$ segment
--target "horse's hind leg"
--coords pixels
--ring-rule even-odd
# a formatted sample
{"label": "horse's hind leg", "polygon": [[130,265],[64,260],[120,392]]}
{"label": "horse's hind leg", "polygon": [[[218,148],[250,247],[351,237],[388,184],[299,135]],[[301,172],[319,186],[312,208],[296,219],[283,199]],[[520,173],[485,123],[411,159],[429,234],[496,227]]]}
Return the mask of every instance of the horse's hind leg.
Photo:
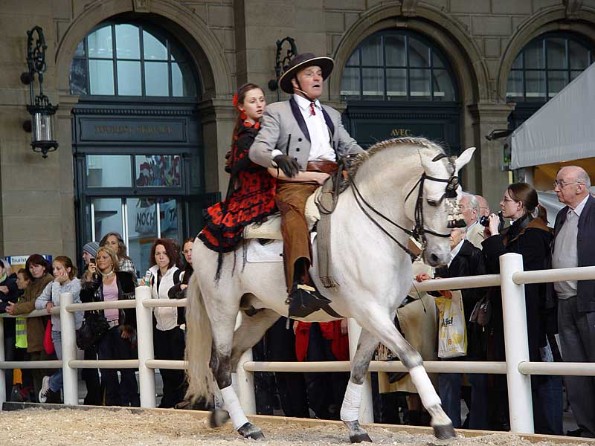
{"label": "horse's hind leg", "polygon": [[255,345],[264,335],[267,330],[280,318],[279,314],[269,309],[263,309],[250,316],[244,313],[242,315],[242,322],[234,334],[233,342],[233,346],[231,354],[231,360],[232,370],[236,369],[239,359],[244,352]]}
{"label": "horse's hind leg", "polygon": [[[215,379],[220,390],[224,407],[227,411],[236,431],[245,438],[259,440],[264,438],[262,431],[248,420],[241,406],[237,395],[232,386],[231,371],[231,353],[235,320],[235,316],[227,319],[223,318],[218,321],[217,328],[213,330],[213,348],[211,362]],[[221,410],[216,408],[211,414],[210,420],[212,425],[220,425],[220,423],[226,421],[224,414]]]}
{"label": "horse's hind leg", "polygon": [[378,339],[374,337],[371,333],[363,329],[360,336],[357,349],[351,365],[351,375],[348,383],[340,413],[340,417],[349,430],[349,438],[352,443],[368,442],[372,441],[367,433],[361,426],[358,419],[364,380],[368,370],[370,362],[378,344]]}

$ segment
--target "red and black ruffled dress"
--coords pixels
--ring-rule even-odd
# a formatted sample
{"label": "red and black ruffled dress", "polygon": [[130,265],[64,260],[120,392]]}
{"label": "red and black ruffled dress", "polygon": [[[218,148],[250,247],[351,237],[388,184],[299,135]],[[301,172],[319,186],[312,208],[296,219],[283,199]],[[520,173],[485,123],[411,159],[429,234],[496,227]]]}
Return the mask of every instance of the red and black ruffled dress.
{"label": "red and black ruffled dress", "polygon": [[227,198],[223,201],[209,207],[206,211],[206,225],[198,236],[208,248],[220,253],[233,251],[241,240],[244,227],[251,223],[261,221],[277,211],[275,201],[276,179],[269,174],[265,168],[254,163],[248,157],[249,150],[260,127],[258,123],[252,127],[244,126],[240,128],[235,138],[235,143],[231,153],[231,178]]}

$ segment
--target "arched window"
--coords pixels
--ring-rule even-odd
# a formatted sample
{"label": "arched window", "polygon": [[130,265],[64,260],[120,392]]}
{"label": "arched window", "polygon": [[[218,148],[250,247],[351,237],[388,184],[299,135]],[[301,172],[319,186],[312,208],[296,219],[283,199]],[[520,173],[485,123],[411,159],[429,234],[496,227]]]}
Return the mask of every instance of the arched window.
{"label": "arched window", "polygon": [[214,197],[204,193],[204,169],[200,114],[197,107],[200,80],[189,55],[177,39],[152,23],[111,20],[96,27],[78,45],[71,64],[70,79],[70,92],[79,96],[79,102],[73,110],[73,149],[75,161],[75,182],[78,207],[77,236],[80,247],[89,240],[99,240],[108,232],[119,231],[140,274],[150,266],[150,247],[155,238],[166,237],[182,240],[190,234],[195,234],[202,225],[201,212],[206,200],[214,201]]}
{"label": "arched window", "polygon": [[591,45],[574,35],[558,33],[554,34],[546,34],[535,39],[525,46],[516,58],[514,62],[508,78],[507,91],[507,99],[516,102],[546,102],[561,90],[593,62],[593,51]]}
{"label": "arched window", "polygon": [[196,83],[186,53],[178,46],[171,44],[171,39],[150,25],[126,23],[103,24],[88,35],[78,45],[71,65],[70,78],[71,94],[95,96],[171,97],[196,97]]}
{"label": "arched window", "polygon": [[422,37],[403,30],[391,30],[377,33],[365,39],[351,55],[344,69],[341,86],[341,94],[344,100],[403,101],[456,101],[456,91],[451,74],[445,59],[439,51]]}

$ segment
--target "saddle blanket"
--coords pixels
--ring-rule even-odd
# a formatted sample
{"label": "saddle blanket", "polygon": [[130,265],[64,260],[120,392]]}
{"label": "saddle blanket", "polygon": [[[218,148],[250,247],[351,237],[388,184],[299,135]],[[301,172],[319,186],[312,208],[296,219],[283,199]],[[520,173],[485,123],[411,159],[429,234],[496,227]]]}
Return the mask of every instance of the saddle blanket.
{"label": "saddle blanket", "polygon": [[[260,263],[283,262],[283,244],[282,240],[271,240],[263,245],[258,239],[249,239],[246,254],[246,263]],[[311,233],[311,241],[313,244],[317,233]]]}

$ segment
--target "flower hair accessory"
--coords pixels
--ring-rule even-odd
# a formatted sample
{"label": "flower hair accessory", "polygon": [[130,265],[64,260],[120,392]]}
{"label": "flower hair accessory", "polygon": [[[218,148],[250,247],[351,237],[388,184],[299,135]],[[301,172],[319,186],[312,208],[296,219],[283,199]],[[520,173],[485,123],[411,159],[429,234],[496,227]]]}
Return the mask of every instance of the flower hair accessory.
{"label": "flower hair accessory", "polygon": [[233,94],[232,102],[233,106],[237,108],[239,100],[238,94],[237,92]]}

